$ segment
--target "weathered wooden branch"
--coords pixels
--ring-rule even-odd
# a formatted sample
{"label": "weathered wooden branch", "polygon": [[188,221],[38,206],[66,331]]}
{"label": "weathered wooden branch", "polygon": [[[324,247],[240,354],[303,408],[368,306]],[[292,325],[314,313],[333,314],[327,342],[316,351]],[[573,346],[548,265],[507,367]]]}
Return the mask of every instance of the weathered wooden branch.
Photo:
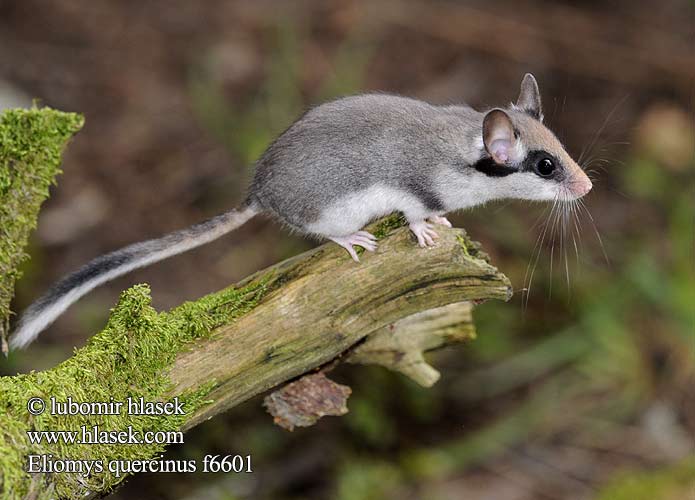
{"label": "weathered wooden branch", "polygon": [[[294,384],[266,398],[266,404],[284,426],[308,425],[324,414],[344,414],[344,399],[350,391],[321,377],[299,378],[340,362],[379,364],[400,371],[426,387],[434,383],[439,374],[424,361],[423,352],[473,337],[472,304],[489,299],[508,299],[512,293],[509,281],[492,266],[463,230],[440,228],[438,246],[428,249],[418,248],[408,230],[394,216],[372,227],[380,239],[377,253],[363,253],[361,263],[355,263],[337,246],[329,243],[257,273],[233,287],[159,315],[151,309],[146,289],[136,287],[123,295],[106,328],[69,360],[47,372],[0,378],[0,426],[12,429],[0,441],[0,452],[10,451],[15,454],[0,464],[0,492],[23,495],[48,491],[52,497],[79,497],[99,495],[123,479],[107,471],[86,477],[77,473],[41,474],[30,475],[23,472],[27,455],[52,453],[55,457],[145,460],[155,457],[164,446],[37,445],[27,442],[26,430],[79,429],[97,424],[117,430],[132,426],[138,429],[188,429],[258,394],[294,380]],[[32,416],[26,410],[26,399],[34,395],[63,401],[69,396],[78,401],[122,400],[139,396],[147,400],[164,401],[179,397],[188,410],[185,416],[153,418],[121,414],[105,420],[90,414],[72,417]]]}
{"label": "weathered wooden branch", "polygon": [[[213,379],[216,385],[208,395],[214,401],[200,410],[184,424],[188,428],[255,395],[317,368],[347,353],[365,339],[370,339],[347,359],[352,362],[369,362],[396,367],[424,385],[431,385],[436,379],[435,371],[422,360],[422,351],[441,346],[444,342],[469,337],[473,330],[470,313],[470,300],[509,299],[511,288],[505,277],[478,255],[478,248],[468,240],[462,230],[440,230],[441,239],[435,248],[417,249],[407,228],[399,228],[382,241],[376,254],[363,254],[361,263],[355,264],[335,245],[325,245],[263,271],[239,284],[243,286],[272,277],[268,285],[281,284],[250,312],[220,329],[211,337],[178,356],[169,373],[174,385],[171,396],[197,388]],[[463,302],[454,318],[439,312],[426,312],[443,306]],[[448,336],[442,328],[453,322],[461,326]],[[429,317],[433,324],[419,322]],[[439,315],[443,324],[435,322]],[[402,357],[396,352],[404,350]]]}

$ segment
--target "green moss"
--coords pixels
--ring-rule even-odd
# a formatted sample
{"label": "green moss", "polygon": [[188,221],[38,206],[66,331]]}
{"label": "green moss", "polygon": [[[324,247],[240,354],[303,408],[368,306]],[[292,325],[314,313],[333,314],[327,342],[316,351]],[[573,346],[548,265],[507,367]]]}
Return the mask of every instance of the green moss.
{"label": "green moss", "polygon": [[466,256],[471,256],[470,252],[469,251],[469,246],[470,240],[469,240],[462,235],[457,235],[457,237],[456,238],[460,246],[464,252]]}
{"label": "green moss", "polygon": [[378,239],[382,239],[389,234],[393,230],[405,226],[406,222],[405,218],[399,214],[392,214],[376,223],[373,227],[369,228],[370,232]]}
{"label": "green moss", "polygon": [[[369,225],[365,229],[374,235],[379,240],[384,238],[393,230],[405,226],[407,222],[403,215],[399,213],[394,213]],[[365,250],[362,246],[356,245],[356,252],[360,255],[364,253]]]}
{"label": "green moss", "polygon": [[476,241],[471,240],[467,233],[463,232],[463,234],[457,235],[457,240],[459,244],[467,256],[480,259],[490,263],[490,258],[488,254],[482,251],[482,247],[480,243]]}
{"label": "green moss", "polygon": [[208,336],[214,329],[251,310],[268,291],[267,280],[260,278],[240,288],[232,287],[192,302],[186,303],[169,312],[158,313],[150,306],[150,293],[147,285],[138,285],[124,292],[112,313],[105,329],[90,339],[86,346],[76,351],[73,357],[49,371],[0,378],[0,497],[5,498],[21,498],[39,483],[39,490],[44,497],[78,498],[91,489],[102,491],[113,486],[123,479],[107,471],[86,477],[75,474],[58,474],[33,477],[25,472],[27,455],[51,454],[55,457],[77,460],[114,459],[152,459],[164,450],[165,445],[55,444],[31,444],[25,432],[32,430],[60,430],[77,431],[97,425],[104,430],[124,430],[131,425],[135,431],[176,431],[199,408],[204,404],[213,384],[179,396],[187,415],[158,417],[128,415],[125,410],[120,415],[97,416],[73,416],[51,415],[48,411],[38,416],[30,416],[26,408],[28,398],[35,397],[65,401],[70,397],[77,402],[110,402],[142,397],[146,401],[163,401],[172,387],[167,371],[176,357],[191,341]]}
{"label": "green moss", "polygon": [[46,108],[8,110],[0,115],[0,227],[2,231],[0,238],[0,331],[6,325],[10,314],[9,305],[13,295],[14,285],[20,274],[17,267],[27,257],[24,250],[30,231],[35,227],[40,206],[48,196],[50,186],[60,171],[61,155],[67,142],[83,125],[83,117],[73,113],[66,113]]}

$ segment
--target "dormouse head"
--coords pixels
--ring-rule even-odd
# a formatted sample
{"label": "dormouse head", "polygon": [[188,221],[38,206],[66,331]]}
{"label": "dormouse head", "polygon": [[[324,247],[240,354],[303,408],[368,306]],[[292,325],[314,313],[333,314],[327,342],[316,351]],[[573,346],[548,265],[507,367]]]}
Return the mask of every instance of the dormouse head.
{"label": "dormouse head", "polygon": [[555,135],[544,125],[539,89],[535,78],[530,74],[526,74],[522,80],[520,93],[516,103],[505,109],[498,108],[490,110],[485,116],[483,122],[483,141],[488,157],[480,161],[477,167],[489,176],[500,177],[503,195],[512,198],[536,200],[573,200],[585,195],[592,189],[592,183],[576,162],[571,158]]}

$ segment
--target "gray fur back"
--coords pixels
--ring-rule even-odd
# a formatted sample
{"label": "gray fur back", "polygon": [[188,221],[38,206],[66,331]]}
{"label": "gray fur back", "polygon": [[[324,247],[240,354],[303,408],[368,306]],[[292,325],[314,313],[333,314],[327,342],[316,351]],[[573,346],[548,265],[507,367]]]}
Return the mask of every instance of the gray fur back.
{"label": "gray fur back", "polygon": [[413,99],[384,94],[367,94],[348,97],[320,105],[308,111],[282,134],[267,150],[257,163],[255,176],[250,191],[249,200],[294,228],[303,231],[306,225],[318,219],[322,210],[342,196],[381,183],[415,194],[428,208],[437,209],[440,202],[432,191],[433,179],[442,164],[460,163],[462,159],[477,160],[481,153],[475,145],[483,115],[466,106],[437,106]]}

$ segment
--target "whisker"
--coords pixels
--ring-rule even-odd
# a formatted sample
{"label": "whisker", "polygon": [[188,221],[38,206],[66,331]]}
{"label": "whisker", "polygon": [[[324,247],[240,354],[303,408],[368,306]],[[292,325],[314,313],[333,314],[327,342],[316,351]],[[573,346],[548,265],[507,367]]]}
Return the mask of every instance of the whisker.
{"label": "whisker", "polygon": [[577,240],[578,238],[581,245],[581,232],[579,229],[577,219],[578,219],[577,210],[577,201],[576,199],[572,201],[571,207],[572,215],[572,220],[574,228],[576,232],[576,239],[575,236],[575,232],[572,232],[573,244],[574,244],[575,252],[577,260],[578,265],[580,261],[579,254],[579,250],[577,244]]}
{"label": "whisker", "polygon": [[496,214],[500,212],[509,206],[513,201],[514,200],[509,200],[501,205],[501,206],[494,210],[493,214]]}
{"label": "whisker", "polygon": [[[536,266],[540,255],[540,249],[543,244],[548,223],[547,219],[544,225],[538,236],[534,245],[524,278],[524,293],[522,297],[522,308],[525,313],[527,308],[532,284]],[[552,213],[552,206],[551,208],[551,215]]]}
{"label": "whisker", "polygon": [[551,278],[549,281],[549,293],[548,297],[551,298],[552,296],[552,288],[553,282],[552,278],[554,262],[555,247],[556,235],[557,228],[559,227],[561,216],[562,193],[558,193],[559,209],[555,213],[552,226],[550,235],[551,239],[550,266],[550,270],[549,270]]}
{"label": "whisker", "polygon": [[[550,223],[557,206],[558,201],[558,197],[556,197],[552,204],[547,218],[533,248],[530,261],[527,267],[524,279],[524,293],[522,297],[522,308],[525,313],[528,306],[533,279],[543,246]],[[546,211],[541,215],[545,215]]]}
{"label": "whisker", "polygon": [[581,198],[578,205],[580,209],[584,211],[584,212],[588,217],[590,221],[598,241],[604,257],[606,261],[606,263],[610,265],[610,260],[607,254],[601,237],[593,217]]}
{"label": "whisker", "polygon": [[552,207],[552,205],[548,205],[537,219],[529,230],[529,232],[533,232],[537,227],[541,225],[541,220],[543,220],[548,212]]}
{"label": "whisker", "polygon": [[603,123],[594,136],[592,140],[588,145],[584,147],[577,163],[580,164],[582,163],[582,159],[585,153],[591,151],[598,139],[605,129],[614,113],[615,113],[620,105],[627,99],[628,95],[627,94],[618,101],[607,115]]}
{"label": "whisker", "polygon": [[569,209],[569,204],[570,202],[566,199],[563,203],[563,214],[562,237],[562,246],[565,263],[565,270],[567,286],[568,298],[571,294],[570,277],[568,260],[567,249],[567,228],[570,214]]}

